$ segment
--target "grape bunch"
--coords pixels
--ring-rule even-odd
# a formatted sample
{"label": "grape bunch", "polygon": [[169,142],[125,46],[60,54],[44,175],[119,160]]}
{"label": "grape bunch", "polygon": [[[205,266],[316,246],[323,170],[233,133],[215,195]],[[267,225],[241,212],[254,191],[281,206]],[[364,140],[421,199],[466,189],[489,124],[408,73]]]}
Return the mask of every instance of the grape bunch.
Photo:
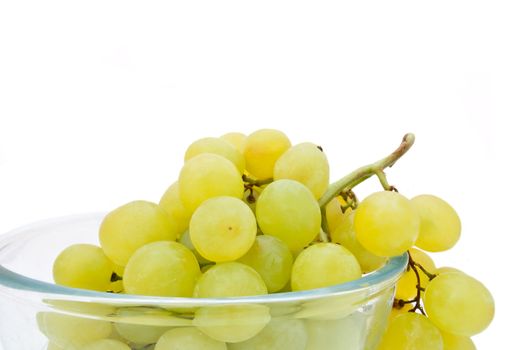
{"label": "grape bunch", "polygon": [[[409,261],[407,269],[398,282],[388,327],[378,350],[397,349],[457,350],[476,349],[470,337],[484,330],[494,317],[494,300],[482,282],[454,268],[437,268],[427,252],[440,252],[452,248],[460,237],[461,223],[455,211],[447,202],[433,195],[419,195],[409,200],[388,183],[384,169],[393,165],[413,145],[413,134],[406,135],[397,150],[379,161],[358,169],[336,182],[329,184],[329,163],[322,148],[312,143],[292,144],[287,136],[278,130],[262,129],[247,136],[237,133],[199,139],[187,148],[177,181],[170,185],[158,203],[140,200],[128,203],[108,213],[100,225],[99,234],[100,247],[88,244],[75,244],[62,251],[56,259],[53,268],[54,281],[59,285],[105,292],[168,297],[223,298],[294,292],[331,286],[355,280],[383,266],[389,258],[408,253]],[[309,345],[305,324],[300,320],[271,320],[268,309],[260,305],[198,309],[187,328],[170,326],[146,330],[139,325],[119,324],[102,329],[76,324],[74,320],[50,320],[54,314],[40,314],[41,331],[50,338],[50,349],[66,349],[70,344],[45,326],[59,322],[62,328],[74,332],[83,329],[82,340],[75,340],[77,349],[135,349],[134,344],[142,344],[141,349],[165,350],[170,349],[319,349]],[[352,189],[372,175],[379,179],[382,190],[359,200]],[[227,317],[233,323],[218,325],[218,321]],[[130,310],[123,309],[113,312],[125,316]]]}

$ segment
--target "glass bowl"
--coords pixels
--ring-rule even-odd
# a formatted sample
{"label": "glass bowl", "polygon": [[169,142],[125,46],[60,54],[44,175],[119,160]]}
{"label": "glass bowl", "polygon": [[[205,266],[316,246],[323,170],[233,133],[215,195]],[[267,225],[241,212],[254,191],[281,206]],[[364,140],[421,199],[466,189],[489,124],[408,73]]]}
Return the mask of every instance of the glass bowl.
{"label": "glass bowl", "polygon": [[249,297],[206,299],[155,297],[96,292],[53,285],[52,265],[56,256],[67,246],[76,243],[97,244],[99,226],[105,213],[97,213],[65,217],[31,224],[0,236],[0,343],[3,350],[82,349],[84,345],[97,339],[108,338],[117,339],[128,343],[131,349],[154,349],[158,337],[168,330],[184,327],[199,331],[226,344],[222,349],[309,350],[374,350],[384,331],[393,300],[395,283],[406,268],[407,254],[389,259],[383,267],[355,281],[320,289]]}

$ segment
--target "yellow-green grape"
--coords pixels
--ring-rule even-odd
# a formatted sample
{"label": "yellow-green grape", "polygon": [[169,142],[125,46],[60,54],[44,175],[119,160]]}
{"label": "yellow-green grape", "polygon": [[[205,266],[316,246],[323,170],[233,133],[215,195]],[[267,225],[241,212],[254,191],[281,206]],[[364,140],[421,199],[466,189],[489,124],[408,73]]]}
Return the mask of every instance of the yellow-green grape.
{"label": "yellow-green grape", "polygon": [[404,304],[401,308],[397,307],[392,307],[389,317],[390,322],[396,317],[400,315],[408,312],[412,309],[414,305],[409,303],[408,304]]}
{"label": "yellow-green grape", "polygon": [[237,168],[241,175],[245,169],[245,160],[243,154],[238,151],[238,149],[230,143],[220,138],[206,137],[193,142],[187,149],[184,159],[187,161],[199,154],[208,153],[216,154],[230,160]]}
{"label": "yellow-green grape", "polygon": [[37,314],[37,321],[40,331],[47,337],[49,341],[62,348],[72,347],[77,348],[94,341],[107,338],[112,332],[112,326],[110,322],[88,318],[84,318],[51,312],[41,312]]}
{"label": "yellow-green grape", "polygon": [[196,210],[191,218],[189,230],[191,240],[196,250],[205,258],[212,261],[217,262],[233,261],[244,255],[250,248],[253,244],[256,237],[257,229],[256,219],[252,211],[241,199],[224,196],[209,199],[202,203]]}
{"label": "yellow-green grape", "polygon": [[255,270],[248,266],[237,262],[227,262],[212,266],[201,276],[196,284],[194,291],[194,297],[201,298],[228,297],[245,296],[260,295],[267,294],[267,289],[265,283],[259,274]]}
{"label": "yellow-green grape", "polygon": [[301,143],[290,148],[278,158],[274,166],[273,178],[276,180],[281,179],[290,179],[298,181],[306,185],[317,199],[321,197],[329,186],[329,163],[324,153],[315,144],[309,143]]}
{"label": "yellow-green grape", "polygon": [[229,350],[305,350],[307,343],[307,331],[303,321],[295,319],[273,318],[262,331],[252,338],[243,342],[232,344],[229,345]]}
{"label": "yellow-green grape", "polygon": [[90,244],[75,244],[62,251],[55,260],[53,266],[53,278],[57,284],[69,287],[94,290],[99,291],[106,291],[113,271],[113,267],[112,263],[106,256],[101,248]]}
{"label": "yellow-green grape", "polygon": [[197,279],[201,274],[198,262],[190,250],[180,243],[169,241],[161,241],[147,244],[136,251],[127,264],[123,278],[123,282],[126,293],[133,294],[160,296],[176,296],[187,297],[192,296],[193,290]]}
{"label": "yellow-green grape", "polygon": [[179,175],[179,181],[180,197],[183,204],[187,211],[191,215],[201,203],[210,198],[221,196],[229,196],[238,198],[242,198],[244,190],[243,182],[240,174],[232,162],[221,156],[209,153],[202,153],[187,161],[182,168]]}
{"label": "yellow-green grape", "polygon": [[419,350],[423,349],[430,350],[444,350],[443,343],[441,334],[438,328],[428,319],[423,315],[413,312],[409,312],[400,315],[392,319],[378,349],[379,350]]}
{"label": "yellow-green grape", "polygon": [[179,242],[188,248],[195,256],[199,264],[202,265],[211,264],[211,261],[206,259],[202,256],[199,253],[194,246],[190,237],[190,235],[189,231],[185,231],[182,235],[179,240]]}
{"label": "yellow-green grape", "polygon": [[460,336],[441,331],[444,346],[443,350],[477,350],[475,345],[471,338],[464,336]]}
{"label": "yellow-green grape", "polygon": [[374,254],[380,256],[390,257],[400,255],[413,246],[417,238],[419,231],[419,215],[409,200],[397,192],[384,191],[374,193],[364,199],[358,206],[356,211],[354,223],[358,241],[360,242],[362,246]]}
{"label": "yellow-green grape", "polygon": [[[396,298],[406,300],[412,299],[416,296],[417,290],[417,280],[416,275],[413,269],[409,269],[403,273],[403,274],[397,283],[396,288]],[[410,248],[409,253],[413,261],[423,266],[426,271],[432,274],[436,274],[436,267],[434,262],[431,257],[421,250],[414,248]],[[420,285],[422,288],[426,288],[429,282],[429,278],[420,268],[416,266],[420,279]]]}
{"label": "yellow-green grape", "polygon": [[123,323],[115,323],[114,326],[117,332],[122,338],[127,340],[136,344],[143,345],[154,343],[167,331],[174,327],[166,327],[146,325],[133,324]]}
{"label": "yellow-green grape", "polygon": [[82,347],[80,350],[131,350],[131,348],[126,344],[120,341],[111,339],[103,339],[88,344]]}
{"label": "yellow-green grape", "polygon": [[443,331],[458,335],[470,337],[483,331],[492,321],[494,314],[494,301],[488,289],[479,281],[463,273],[458,273],[452,272],[439,275],[430,282],[425,292],[424,299],[424,305],[429,319],[439,328]]}
{"label": "yellow-green grape", "polygon": [[261,193],[256,206],[256,215],[259,226],[263,233],[269,235],[277,237],[287,244],[291,251],[297,252],[309,244],[318,234],[320,230],[321,220],[320,208],[317,201],[309,189],[297,181],[284,179],[275,181],[268,185]]}
{"label": "yellow-green grape", "polygon": [[326,217],[329,233],[333,233],[335,229],[339,226],[343,219],[348,216],[352,212],[351,208],[347,208],[344,213],[342,210],[342,206],[346,204],[344,200],[339,196],[332,199],[326,206]]}
{"label": "yellow-green grape", "polygon": [[159,206],[169,213],[174,220],[174,230],[178,238],[188,229],[188,227],[190,220],[191,214],[184,206],[182,202],[180,196],[179,183],[180,182],[176,181],[166,190],[159,202]]}
{"label": "yellow-green grape", "polygon": [[179,328],[173,329],[163,334],[155,346],[155,350],[227,350],[227,347],[225,343],[212,339],[197,329],[192,327],[187,327],[183,328]]}
{"label": "yellow-green grape", "polygon": [[120,277],[120,278],[110,282],[106,290],[107,291],[111,293],[122,293],[124,290],[123,282],[122,281],[122,277],[124,274],[124,267],[122,266],[116,265],[115,263],[111,263],[113,264],[113,273]]}
{"label": "yellow-green grape", "polygon": [[145,244],[156,241],[169,240],[176,240],[177,236],[173,222],[168,213],[157,204],[145,201],[133,201],[118,208],[106,215],[99,228],[99,241],[104,252],[116,265],[125,266],[134,252]]}
{"label": "yellow-green grape", "polygon": [[261,129],[250,134],[245,140],[244,153],[246,164],[246,170],[252,175],[260,179],[265,179],[272,178],[275,163],[281,155],[291,147],[291,143],[286,135],[280,131],[272,129]]}
{"label": "yellow-green grape", "polygon": [[286,285],[290,278],[293,261],[293,257],[287,245],[279,239],[275,237],[267,235],[258,235],[251,249],[244,255],[238,261],[251,267],[263,278],[269,292],[272,293],[281,290]]}
{"label": "yellow-green grape", "polygon": [[330,243],[318,243],[310,246],[300,253],[293,265],[291,276],[291,286],[294,291],[306,290],[326,287],[358,279],[362,276],[360,265],[354,255],[341,245]]}
{"label": "yellow-green grape", "polygon": [[445,266],[443,267],[438,268],[435,270],[435,274],[441,274],[454,272],[458,273],[462,273],[462,271],[458,269],[451,267]]}
{"label": "yellow-green grape", "polygon": [[267,325],[271,318],[268,307],[264,305],[249,304],[245,305],[217,306],[205,307],[197,310],[194,317],[193,324],[204,333],[210,337],[217,340],[232,343],[238,343],[249,339],[253,337],[257,334]]}
{"label": "yellow-green grape", "polygon": [[420,226],[418,238],[415,245],[422,249],[432,252],[438,252],[447,250],[453,247],[459,239],[461,231],[461,221],[455,210],[446,202],[440,198],[432,195],[419,195],[410,200],[419,213],[420,219]]}
{"label": "yellow-green grape", "polygon": [[305,320],[308,336],[308,341],[306,350],[339,350],[364,349],[364,345],[366,333],[366,318],[362,313],[357,313],[350,316],[337,320]]}
{"label": "yellow-green grape", "polygon": [[342,218],[339,225],[331,232],[331,241],[340,244],[349,250],[357,259],[361,267],[363,273],[368,273],[377,269],[384,265],[386,258],[375,255],[363,247],[357,240],[353,222],[354,222],[355,213],[354,211]]}
{"label": "yellow-green grape", "polygon": [[228,142],[232,145],[243,155],[245,142],[247,137],[245,134],[238,132],[229,132],[219,137],[222,139]]}

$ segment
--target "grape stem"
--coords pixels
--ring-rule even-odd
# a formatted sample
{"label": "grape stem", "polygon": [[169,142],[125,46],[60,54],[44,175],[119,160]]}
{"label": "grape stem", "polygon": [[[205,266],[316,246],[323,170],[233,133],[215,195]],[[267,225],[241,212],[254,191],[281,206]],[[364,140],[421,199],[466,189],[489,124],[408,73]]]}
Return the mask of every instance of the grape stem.
{"label": "grape stem", "polygon": [[250,186],[255,186],[260,187],[271,183],[272,181],[273,183],[273,178],[263,179],[262,180],[258,179],[254,179],[244,174],[242,176],[242,180]]}
{"label": "grape stem", "polygon": [[414,144],[415,138],[414,134],[408,133],[403,138],[402,142],[396,150],[386,157],[374,163],[361,167],[330,185],[318,202],[324,215],[326,205],[335,197],[339,195],[342,191],[349,190],[374,175],[378,177],[384,189],[392,191],[396,189],[388,184],[384,171],[385,168],[393,166],[399,158],[401,158],[412,146]]}

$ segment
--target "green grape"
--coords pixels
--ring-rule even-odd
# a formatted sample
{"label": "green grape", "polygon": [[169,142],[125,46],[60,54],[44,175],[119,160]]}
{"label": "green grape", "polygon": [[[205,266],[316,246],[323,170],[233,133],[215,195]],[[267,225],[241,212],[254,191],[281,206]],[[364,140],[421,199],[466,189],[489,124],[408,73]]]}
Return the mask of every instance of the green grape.
{"label": "green grape", "polygon": [[348,215],[342,218],[339,225],[331,232],[331,238],[332,242],[340,244],[349,250],[357,259],[361,267],[363,273],[368,273],[377,269],[384,265],[386,258],[375,255],[364,248],[357,240],[354,225],[355,210]]}
{"label": "green grape", "polygon": [[459,239],[461,231],[461,222],[455,210],[446,202],[440,198],[432,195],[419,195],[410,200],[419,213],[420,219],[420,225],[419,234],[415,245],[422,249],[432,252],[438,252],[447,250],[453,247]]}
{"label": "green grape", "polygon": [[329,164],[325,155],[315,144],[309,143],[301,143],[290,148],[279,157],[274,166],[273,178],[276,180],[281,179],[289,179],[299,181],[309,188],[313,194],[317,199],[321,197],[327,189],[329,185]]}
{"label": "green grape", "polygon": [[419,216],[409,200],[397,192],[383,191],[374,193],[367,197],[359,204],[355,215],[354,224],[357,237],[362,246],[374,254],[380,256],[390,257],[400,255],[413,246],[417,238],[419,230]]}
{"label": "green grape", "polygon": [[37,321],[39,329],[48,339],[52,343],[59,347],[63,348],[72,347],[77,348],[94,341],[107,338],[112,332],[112,326],[110,322],[88,318],[84,318],[52,312],[39,312],[37,315]]}
{"label": "green grape", "polygon": [[408,304],[404,304],[403,307],[400,308],[396,307],[392,307],[389,317],[390,322],[396,317],[400,315],[408,312],[412,309],[414,305],[409,303]]}
{"label": "green grape", "polygon": [[443,267],[438,268],[435,270],[435,274],[441,274],[454,272],[458,273],[462,273],[462,271],[458,269],[451,267],[445,266]]}
{"label": "green grape", "polygon": [[62,251],[55,260],[53,266],[53,278],[57,284],[69,287],[94,290],[99,291],[106,291],[113,271],[113,264],[106,256],[101,248],[90,244],[75,244]]}
{"label": "green grape", "polygon": [[183,328],[179,328],[173,329],[163,334],[155,346],[155,350],[227,350],[227,347],[225,343],[212,339],[197,329],[192,327],[187,327]]}
{"label": "green grape", "polygon": [[137,249],[150,242],[165,240],[175,240],[177,235],[174,229],[173,221],[167,212],[156,204],[145,201],[133,201],[114,210],[106,215],[99,228],[99,241],[104,252],[116,265],[125,266],[132,255]]}
{"label": "green grape", "polygon": [[255,270],[248,266],[237,262],[226,262],[211,267],[201,276],[196,284],[194,291],[194,297],[201,298],[226,297],[247,296],[267,294],[267,289],[265,283],[259,274]]}
{"label": "green grape", "polygon": [[244,147],[246,140],[247,136],[245,134],[238,132],[230,132],[220,136],[220,139],[222,139],[228,142],[232,145],[243,155]]}
{"label": "green grape", "polygon": [[190,223],[189,231],[192,243],[201,256],[209,260],[216,262],[234,261],[244,255],[250,248],[253,244],[256,237],[257,229],[256,219],[252,211],[241,199],[224,196],[209,199],[204,202],[197,208],[192,217]]}
{"label": "green grape", "polygon": [[244,185],[239,172],[232,162],[218,155],[209,153],[202,153],[187,161],[182,168],[179,175],[179,179],[180,199],[190,215],[199,205],[207,199],[219,196],[230,196],[242,199],[244,189]]}
{"label": "green grape", "polygon": [[272,178],[275,163],[281,155],[291,147],[291,143],[285,134],[280,131],[271,129],[262,129],[252,133],[246,138],[244,148],[244,155],[246,163],[246,168],[249,173],[260,179]]}
{"label": "green grape", "polygon": [[193,142],[187,149],[184,159],[187,161],[199,154],[208,153],[216,154],[230,160],[237,168],[241,175],[245,169],[245,160],[243,155],[229,142],[220,138],[206,137]]}
{"label": "green grape", "polygon": [[211,264],[211,261],[206,259],[202,256],[199,253],[194,246],[191,239],[189,231],[185,231],[182,235],[179,240],[179,244],[180,243],[187,247],[195,256],[199,264],[202,265]]}
{"label": "green grape", "polygon": [[339,350],[364,349],[364,345],[366,333],[366,319],[364,315],[360,313],[356,313],[352,315],[339,320],[306,320],[306,327],[308,334],[308,340],[306,350]]}
{"label": "green grape", "polygon": [[293,265],[291,276],[291,286],[294,291],[314,289],[330,286],[354,280],[362,277],[361,268],[355,256],[344,247],[333,243],[318,243],[310,246],[300,253]]}
{"label": "green grape", "polygon": [[286,285],[290,278],[293,261],[293,257],[287,245],[279,239],[275,237],[267,235],[258,235],[251,249],[244,255],[238,261],[251,267],[262,277],[270,294],[276,292],[282,289]]}
{"label": "green grape", "polygon": [[[396,298],[406,300],[412,299],[416,296],[417,290],[417,280],[416,275],[413,269],[406,270],[397,283],[396,288]],[[436,267],[434,262],[431,257],[424,252],[413,247],[409,249],[409,253],[413,261],[424,267],[427,272],[434,274],[436,273]],[[422,288],[426,288],[429,282],[429,278],[427,276],[420,268],[416,266],[420,279],[420,285]]]}
{"label": "green grape", "polygon": [[332,199],[326,206],[326,218],[329,232],[333,233],[337,227],[341,224],[342,220],[351,214],[352,211],[351,208],[347,208],[344,213],[341,206],[346,205],[345,201],[339,196]]}
{"label": "green grape", "polygon": [[116,340],[110,339],[103,339],[88,344],[82,347],[80,350],[131,350],[131,348],[126,344],[122,342]]}
{"label": "green grape", "polygon": [[315,198],[309,189],[297,181],[284,179],[275,181],[267,186],[261,193],[256,206],[256,215],[259,226],[263,233],[269,235],[277,237],[287,244],[290,250],[297,252],[309,244],[318,234],[320,230],[321,220],[320,208]]}
{"label": "green grape", "polygon": [[269,308],[265,305],[247,304],[246,305],[214,306],[201,308],[196,311],[193,324],[204,333],[210,337],[217,340],[232,343],[238,343],[249,339],[253,337],[257,334],[267,325],[270,320]]}
{"label": "green grape", "polygon": [[130,342],[141,345],[156,343],[163,334],[174,327],[172,326],[159,326],[170,313],[163,310],[140,308],[123,308],[116,311],[116,322],[114,322],[114,328],[118,335],[128,342]]}
{"label": "green grape", "polygon": [[243,342],[232,344],[229,345],[229,350],[305,350],[307,343],[307,331],[303,321],[295,319],[273,318],[262,331],[255,336]]}
{"label": "green grape", "polygon": [[413,312],[408,312],[398,316],[391,320],[385,333],[378,350],[444,350],[441,333],[434,324],[423,315]]}
{"label": "green grape", "polygon": [[169,241],[161,241],[147,244],[136,251],[127,264],[123,278],[123,282],[126,293],[157,296],[176,296],[187,297],[192,296],[193,290],[197,279],[201,273],[198,262],[190,250],[180,243]]}
{"label": "green grape", "polygon": [[456,335],[441,331],[444,346],[443,350],[476,350],[476,347],[473,341],[469,337],[461,336]]}
{"label": "green grape", "polygon": [[424,299],[424,305],[428,316],[433,323],[443,331],[458,335],[470,337],[483,331],[492,321],[494,314],[494,301],[488,289],[479,281],[463,273],[458,273],[452,272],[439,275],[430,282],[425,292]]}
{"label": "green grape", "polygon": [[181,200],[179,187],[179,183],[180,182],[176,181],[167,189],[160,200],[159,205],[162,208],[171,215],[174,220],[175,232],[178,238],[187,230],[190,220],[191,214],[184,206]]}

